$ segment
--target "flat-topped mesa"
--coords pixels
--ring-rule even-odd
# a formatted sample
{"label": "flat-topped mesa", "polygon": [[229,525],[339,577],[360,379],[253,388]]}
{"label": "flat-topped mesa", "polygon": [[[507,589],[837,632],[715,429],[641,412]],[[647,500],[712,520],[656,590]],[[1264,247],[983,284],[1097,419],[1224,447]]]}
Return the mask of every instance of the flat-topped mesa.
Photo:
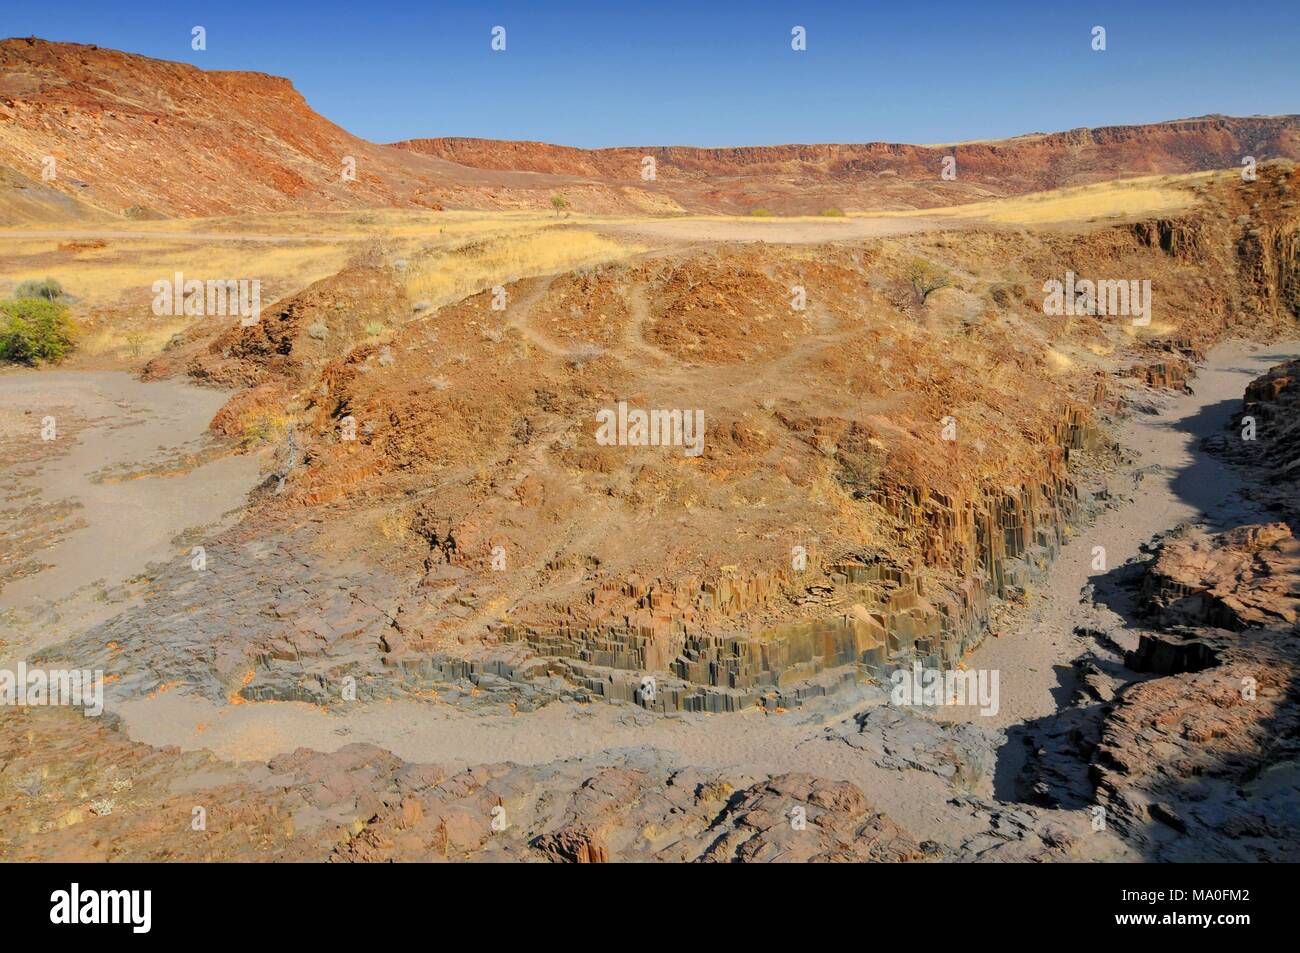
{"label": "flat-topped mesa", "polygon": [[395,147],[477,168],[636,179],[644,156],[655,158],[657,177],[669,182],[752,176],[797,176],[810,182],[889,174],[908,179],[932,179],[944,156],[956,155],[963,174],[1003,194],[1036,191],[1133,174],[1135,169],[1158,173],[1198,171],[1238,166],[1246,140],[1260,155],[1285,156],[1294,152],[1291,137],[1296,117],[1249,117],[1210,116],[1180,121],[1023,135],[1001,140],[928,145],[885,142],[794,144],[717,147],[665,146],[627,146],[587,149],[529,141],[504,141],[467,137],[422,138],[393,143]]}
{"label": "flat-topped mesa", "polygon": [[[596,149],[466,138],[415,139],[384,146],[363,140],[315,112],[288,79],[255,72],[215,71],[95,46],[26,38],[0,40],[0,168],[36,177],[41,156],[57,158],[60,174],[42,187],[51,195],[75,200],[79,214],[105,218],[187,218],[271,211],[382,208],[547,209],[558,191],[581,213],[747,212],[762,207],[778,214],[816,214],[828,209],[918,209],[939,207],[1143,175],[1179,174],[1238,167],[1243,155],[1300,159],[1297,116],[1229,117],[1225,116],[934,145],[887,143],[744,145],[717,148],[661,145]],[[61,220],[70,215],[60,204],[23,205],[23,218]],[[960,163],[960,177],[941,180],[935,172],[948,156]],[[657,162],[653,179],[642,179],[646,156]]]}

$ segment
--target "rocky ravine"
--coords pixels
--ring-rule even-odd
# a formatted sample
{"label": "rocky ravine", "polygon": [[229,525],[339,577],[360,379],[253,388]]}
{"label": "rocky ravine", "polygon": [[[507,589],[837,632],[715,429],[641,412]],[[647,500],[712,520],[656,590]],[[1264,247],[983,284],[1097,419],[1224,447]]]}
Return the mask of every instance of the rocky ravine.
{"label": "rocky ravine", "polygon": [[[1276,676],[1290,664],[1286,608],[1269,602],[1290,585],[1288,538],[1271,528],[1167,546],[1148,587],[1165,608],[1148,622],[1134,603],[1148,573],[1140,561],[1104,573],[1081,609],[1069,569],[1087,516],[1136,496],[1142,541],[1188,519],[1219,533],[1271,518],[1235,499],[1235,485],[1284,472],[1283,425],[1264,427],[1254,469],[1207,471],[1204,450],[1137,460],[1112,443],[1121,412],[1168,412],[1150,428],[1200,435],[1208,418],[1225,425],[1263,355],[1209,350],[1229,333],[1293,333],[1296,279],[1291,167],[1276,165],[1251,184],[1221,180],[1195,215],[1063,234],[962,233],[851,247],[698,249],[511,285],[512,310],[494,316],[482,294],[408,321],[384,341],[353,342],[347,324],[364,301],[402,303],[390,268],[351,269],[269,309],[260,327],[200,329],[177,340],[150,372],[242,386],[214,418],[215,430],[249,441],[289,420],[266,478],[239,524],[206,533],[207,567],[197,571],[185,551],[143,573],[113,618],[35,656],[40,662],[105,668],[111,705],[128,731],[44,712],[5,712],[5,851],[21,857],[93,843],[107,854],[313,857],[454,856],[446,830],[461,823],[456,856],[591,859],[719,857],[1134,859],[1207,845],[1233,855],[1274,858],[1292,849],[1285,806],[1295,802],[1285,747],[1260,748],[1274,722],[1285,740],[1295,700]],[[1154,330],[1139,337],[1126,324],[1043,314],[1028,278],[1070,267],[1084,273],[1152,274],[1170,303]],[[879,676],[912,660],[1003,671],[1004,719],[959,721],[883,705]],[[717,439],[698,461],[646,447],[624,456],[591,440],[590,414],[621,394],[669,408],[704,403]],[[889,281],[915,255],[940,264],[958,281],[926,309],[896,300]],[[241,821],[196,832],[186,817],[228,802],[270,826],[250,840]],[[1041,591],[1066,605],[1035,630],[1013,625]],[[1177,626],[1222,625],[1234,617],[1243,625],[1181,645]],[[1222,781],[1199,814],[1182,778]],[[789,318],[784,289],[799,278],[813,306]],[[945,448],[934,424],[955,410],[961,437]],[[1290,399],[1287,384],[1254,384],[1254,402]],[[790,573],[790,544],[810,540],[807,573]],[[647,669],[663,676],[662,693],[638,692]],[[493,546],[506,547],[513,573],[492,568]],[[1076,673],[1045,687],[1042,663]],[[1067,639],[1062,620],[1084,627],[1082,645]],[[1209,351],[1202,396],[1192,371]],[[1239,792],[1267,773],[1270,784],[1248,798]],[[1284,835],[1255,836],[1266,820]]]}
{"label": "rocky ravine", "polygon": [[[1295,860],[1300,831],[1297,821],[1300,632],[1300,544],[1284,524],[1244,526],[1219,533],[1180,529],[1153,549],[1150,559],[1124,565],[1100,581],[1071,700],[1058,712],[1024,726],[1030,755],[1010,789],[996,778],[1018,740],[977,724],[946,723],[914,710],[880,706],[870,697],[856,717],[814,707],[786,751],[781,718],[756,727],[791,770],[771,774],[742,766],[722,727],[735,722],[700,716],[700,731],[713,737],[715,754],[703,758],[687,744],[656,743],[665,722],[653,719],[630,729],[643,743],[553,761],[461,767],[411,763],[371,744],[348,744],[329,755],[304,749],[259,763],[231,763],[201,752],[129,742],[114,717],[98,721],[61,711],[21,711],[2,719],[3,855],[6,859],[147,859],[677,861],[1193,859]],[[811,763],[858,779],[838,782],[802,769]],[[930,818],[908,806],[919,799],[935,809]],[[1267,481],[1268,473],[1244,471],[1248,485]]]}
{"label": "rocky ravine", "polygon": [[1078,631],[1090,647],[1073,662],[1072,698],[1061,712],[1027,725],[1023,740],[1028,753],[1022,790],[1039,804],[1101,808],[1125,841],[1151,860],[1294,861],[1300,857],[1300,542],[1293,522],[1240,522],[1254,516],[1294,515],[1295,484],[1285,479],[1295,451],[1293,434],[1278,406],[1295,400],[1286,388],[1293,361],[1275,367],[1246,388],[1244,406],[1271,421],[1256,445],[1241,440],[1240,411],[1226,423],[1227,433],[1210,435],[1203,443],[1232,461],[1250,461],[1241,471],[1244,484],[1205,507],[1196,523],[1183,523],[1162,535],[1139,561],[1123,565],[1096,582],[1092,609]]}

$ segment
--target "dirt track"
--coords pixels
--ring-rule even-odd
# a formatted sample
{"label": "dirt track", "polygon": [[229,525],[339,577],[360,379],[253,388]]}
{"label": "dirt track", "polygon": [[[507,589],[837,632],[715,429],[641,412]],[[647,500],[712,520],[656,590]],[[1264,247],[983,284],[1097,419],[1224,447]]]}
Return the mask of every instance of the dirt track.
{"label": "dirt track", "polygon": [[748,220],[673,219],[651,220],[636,223],[599,226],[599,230],[655,244],[693,242],[766,242],[780,244],[796,244],[883,237],[916,233],[941,227],[952,228],[951,224],[944,226],[934,220],[922,218],[888,218],[855,217],[851,218],[829,218],[823,221],[766,219]]}
{"label": "dirt track", "polygon": [[[802,219],[731,219],[663,218],[631,223],[592,224],[594,230],[659,246],[699,242],[767,242],[779,244],[796,244],[883,237],[907,234],[954,226],[925,218],[880,218],[856,217],[830,218],[821,221]],[[0,229],[0,240],[68,239],[108,239],[121,240],[162,239],[179,242],[256,242],[276,244],[295,244],[315,240],[333,242],[361,241],[373,236],[360,233],[333,233],[317,236],[306,233],[294,235],[269,234],[253,232],[191,232],[109,229],[12,229]]]}

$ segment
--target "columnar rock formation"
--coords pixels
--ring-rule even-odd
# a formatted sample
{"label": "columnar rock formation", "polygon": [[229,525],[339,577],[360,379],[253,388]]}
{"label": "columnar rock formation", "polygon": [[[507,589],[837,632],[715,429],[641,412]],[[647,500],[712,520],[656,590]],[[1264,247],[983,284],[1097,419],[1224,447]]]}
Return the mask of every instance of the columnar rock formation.
{"label": "columnar rock formation", "polygon": [[[1087,514],[1068,471],[1069,452],[1097,441],[1083,408],[1067,408],[1054,436],[1061,442],[1045,450],[1042,474],[1015,493],[1005,490],[961,502],[931,489],[887,483],[876,490],[871,500],[899,526],[900,536],[917,534],[921,560],[928,569],[950,572],[953,582],[930,582],[931,576],[880,560],[868,563],[853,561],[743,576],[725,575],[708,584],[688,577],[674,584],[629,582],[620,587],[600,586],[591,594],[597,625],[542,627],[507,624],[496,633],[506,642],[522,641],[538,654],[567,660],[566,670],[596,694],[641,703],[656,710],[732,710],[760,703],[773,707],[794,707],[811,691],[818,695],[837,684],[853,683],[856,671],[882,679],[917,660],[929,668],[951,668],[982,640],[988,621],[989,599],[1011,599],[1024,592],[1058,553],[1066,526]],[[852,608],[840,615],[736,635],[709,635],[718,622],[751,613],[792,591],[806,572]],[[668,682],[643,699],[642,674],[668,671],[684,684]],[[829,669],[845,669],[836,678],[798,686]]]}

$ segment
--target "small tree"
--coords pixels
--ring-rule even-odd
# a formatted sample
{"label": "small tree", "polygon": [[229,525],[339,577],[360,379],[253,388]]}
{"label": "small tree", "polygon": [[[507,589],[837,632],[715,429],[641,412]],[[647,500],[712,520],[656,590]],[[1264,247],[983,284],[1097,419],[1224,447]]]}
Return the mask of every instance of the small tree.
{"label": "small tree", "polygon": [[945,272],[924,259],[914,258],[909,264],[905,273],[906,279],[913,289],[918,306],[924,306],[929,296],[935,292],[951,285],[951,277]]}
{"label": "small tree", "polygon": [[553,195],[550,200],[552,206],[555,210],[557,218],[561,212],[569,207],[568,201],[561,195]]}

